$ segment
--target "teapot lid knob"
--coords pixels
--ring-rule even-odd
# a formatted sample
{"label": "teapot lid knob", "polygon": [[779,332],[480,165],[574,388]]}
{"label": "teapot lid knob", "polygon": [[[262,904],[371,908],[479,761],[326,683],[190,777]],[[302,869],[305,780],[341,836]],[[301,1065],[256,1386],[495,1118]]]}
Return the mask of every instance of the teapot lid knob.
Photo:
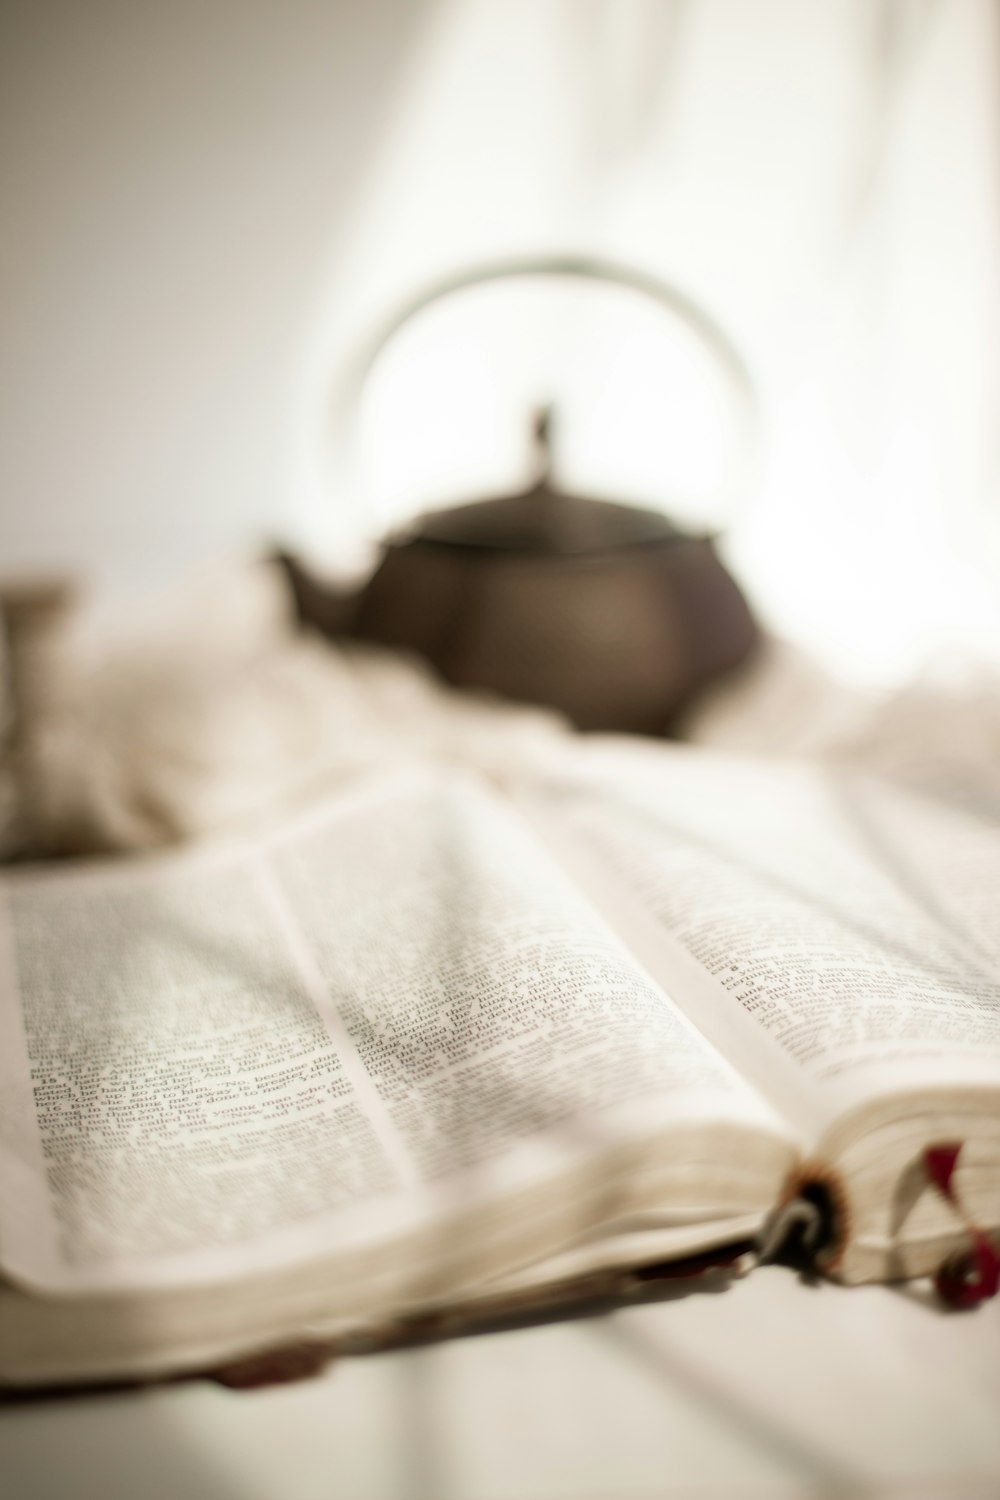
{"label": "teapot lid knob", "polygon": [[552,434],[554,407],[550,402],[535,410],[533,425],[533,439],[537,465],[537,474],[536,483],[540,486],[546,484],[551,478],[553,466],[552,453]]}

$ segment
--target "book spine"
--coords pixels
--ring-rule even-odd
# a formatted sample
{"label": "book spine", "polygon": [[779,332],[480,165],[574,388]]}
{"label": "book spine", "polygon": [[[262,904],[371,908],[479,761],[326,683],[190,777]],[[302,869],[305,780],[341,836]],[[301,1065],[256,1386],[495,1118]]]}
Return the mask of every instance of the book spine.
{"label": "book spine", "polygon": [[804,1162],[789,1178],[778,1204],[765,1222],[757,1243],[757,1263],[780,1262],[809,1273],[830,1273],[835,1271],[849,1240],[851,1222],[847,1194],[842,1179],[832,1168],[817,1162]]}
{"label": "book spine", "polygon": [[[792,1175],[777,1207],[765,1223],[756,1245],[757,1263],[779,1262],[808,1273],[835,1274],[851,1236],[851,1217],[845,1183],[834,1170],[821,1164],[806,1163]],[[944,1197],[965,1233],[967,1244],[946,1258],[933,1274],[935,1288],[942,1301],[955,1309],[971,1308],[1000,1292],[1000,1253],[983,1228],[973,1220],[957,1195],[955,1173],[963,1142],[941,1142],[927,1146],[914,1166],[923,1178],[924,1187],[932,1187]]]}

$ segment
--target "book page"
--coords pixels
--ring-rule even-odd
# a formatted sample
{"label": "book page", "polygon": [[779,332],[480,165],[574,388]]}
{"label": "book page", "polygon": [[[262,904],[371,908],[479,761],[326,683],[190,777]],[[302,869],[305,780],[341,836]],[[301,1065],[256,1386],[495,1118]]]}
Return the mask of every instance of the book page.
{"label": "book page", "polygon": [[385,1109],[427,1180],[481,1163],[523,1136],[555,1129],[575,1115],[597,1120],[603,1111],[647,1099],[659,1113],[757,1109],[749,1090],[648,977],[563,871],[502,803],[470,781],[456,778],[374,807],[331,837],[322,824],[278,839],[267,849],[267,865],[307,948]]}
{"label": "book page", "polygon": [[[3,1093],[20,1104],[18,1128],[4,1131],[0,1245],[6,1267],[27,1275],[81,1277],[101,1264],[221,1248],[384,1193],[399,1177],[391,1143],[381,1136],[283,943],[270,901],[251,860],[237,852],[216,860],[145,861],[93,873],[12,878],[4,898]],[[15,1194],[10,1161],[20,1161],[20,1190]],[[34,1159],[37,1181],[29,1194],[27,1168]]]}
{"label": "book page", "polygon": [[672,748],[655,751],[608,746],[580,756],[577,778],[546,788],[544,806],[577,851],[602,870],[605,896],[628,927],[630,912],[663,934],[665,969],[652,966],[669,988],[671,971],[683,977],[673,990],[713,1038],[748,1074],[780,1096],[783,1110],[814,1130],[849,1105],[886,1092],[952,1081],[996,1085],[1000,1080],[1000,836],[995,826],[938,803],[870,780],[797,764],[777,765]]}
{"label": "book page", "polygon": [[92,872],[12,876],[3,893],[0,1087],[11,1101],[0,1164],[0,1253],[7,1269],[26,1278],[73,1287],[196,1281],[357,1245],[386,1244],[446,1209],[502,1195],[518,1177],[511,1164],[552,1176],[624,1139],[679,1121],[730,1120],[780,1137],[774,1116],[651,981],[557,866],[499,800],[470,783],[416,777],[378,786],[251,844],[159,860],[111,863]]}

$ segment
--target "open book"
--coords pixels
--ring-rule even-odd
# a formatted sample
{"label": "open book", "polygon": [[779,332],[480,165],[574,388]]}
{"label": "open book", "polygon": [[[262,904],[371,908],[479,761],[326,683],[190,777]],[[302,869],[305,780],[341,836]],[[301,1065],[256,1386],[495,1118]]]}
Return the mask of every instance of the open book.
{"label": "open book", "polygon": [[1000,834],[966,813],[875,783],[810,768],[596,740],[506,787],[444,766],[388,773],[254,835],[158,857],[6,874],[0,920],[0,1382],[19,1385],[164,1376],[291,1344],[331,1343],[426,1310],[508,1305],[610,1268],[641,1266],[751,1243],[779,1205],[801,1193],[822,1211],[821,1267],[848,1282],[926,1274],[964,1243],[963,1223],[921,1170],[922,1150],[940,1140],[964,1142],[957,1176],[963,1208],[992,1234],[1000,1230]]}

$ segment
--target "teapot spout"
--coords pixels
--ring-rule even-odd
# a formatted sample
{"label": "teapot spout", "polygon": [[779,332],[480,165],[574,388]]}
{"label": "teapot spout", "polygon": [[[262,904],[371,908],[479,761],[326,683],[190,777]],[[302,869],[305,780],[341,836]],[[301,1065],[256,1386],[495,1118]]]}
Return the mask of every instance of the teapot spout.
{"label": "teapot spout", "polygon": [[295,556],[278,548],[271,556],[271,560],[285,576],[299,625],[319,630],[322,635],[333,638],[348,637],[354,633],[357,620],[359,603],[364,591],[364,586],[338,585],[318,580]]}

